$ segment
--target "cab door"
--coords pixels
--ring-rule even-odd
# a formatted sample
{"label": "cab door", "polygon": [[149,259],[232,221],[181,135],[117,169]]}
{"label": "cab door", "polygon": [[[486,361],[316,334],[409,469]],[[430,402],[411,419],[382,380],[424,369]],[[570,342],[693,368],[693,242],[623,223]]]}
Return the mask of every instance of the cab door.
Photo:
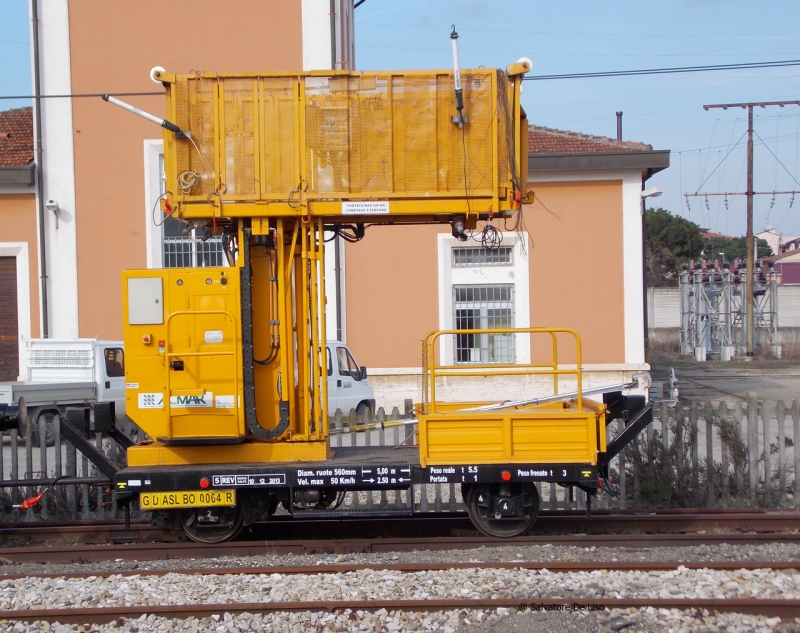
{"label": "cab door", "polygon": [[337,379],[337,405],[345,415],[352,409],[356,409],[360,401],[360,391],[357,387],[358,380],[360,379],[360,370],[348,349],[343,345],[337,345],[334,350],[334,373]]}
{"label": "cab door", "polygon": [[327,416],[333,416],[337,408],[342,408],[339,404],[339,392],[341,381],[336,370],[332,355],[332,348],[329,344],[326,349],[327,369]]}
{"label": "cab door", "polygon": [[98,384],[98,401],[115,401],[115,414],[118,419],[125,419],[125,383],[124,352],[121,344],[100,348],[100,357],[96,373]]}

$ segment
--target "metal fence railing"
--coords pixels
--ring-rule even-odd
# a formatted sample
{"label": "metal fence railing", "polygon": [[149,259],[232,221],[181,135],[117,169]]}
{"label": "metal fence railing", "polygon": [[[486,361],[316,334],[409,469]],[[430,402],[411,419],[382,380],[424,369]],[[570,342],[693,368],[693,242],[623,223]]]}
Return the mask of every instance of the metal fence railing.
{"label": "metal fence railing", "polygon": [[[613,497],[601,491],[594,505],[600,508],[692,507],[800,507],[800,495],[795,494],[796,476],[800,466],[800,401],[759,402],[753,393],[745,403],[725,404],[657,405],[652,423],[610,463]],[[30,426],[25,439],[10,432],[0,433],[0,522],[12,522],[122,518],[112,502],[110,482],[68,441],[59,435],[59,418],[55,418],[55,445],[47,446],[44,420]],[[401,422],[408,415],[395,408],[388,415],[380,408],[375,415],[335,414],[330,419],[332,448],[354,446],[398,447],[396,462],[413,461],[417,454],[412,450],[416,442],[415,425]],[[348,492],[340,508],[351,511],[378,510],[389,512],[443,512],[464,510],[460,489],[456,484],[415,485],[412,504],[408,491]],[[542,509],[584,509],[587,498],[582,491],[546,483],[538,485]],[[125,451],[109,438],[98,433],[91,441],[121,467],[125,465]],[[24,510],[12,507],[41,491],[57,477],[64,477],[35,508]],[[133,440],[145,439],[131,421],[118,426]],[[615,436],[625,426],[620,420],[609,423],[609,436]],[[364,425],[377,425],[372,430],[355,430]]]}

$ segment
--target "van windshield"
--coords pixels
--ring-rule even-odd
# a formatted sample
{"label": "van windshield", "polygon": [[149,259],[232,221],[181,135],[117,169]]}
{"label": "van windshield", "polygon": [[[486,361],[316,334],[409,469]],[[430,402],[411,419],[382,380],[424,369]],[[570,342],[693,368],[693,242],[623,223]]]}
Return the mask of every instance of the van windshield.
{"label": "van windshield", "polygon": [[360,380],[360,372],[359,367],[347,349],[342,347],[336,349],[339,374],[343,376],[349,376],[357,380]]}

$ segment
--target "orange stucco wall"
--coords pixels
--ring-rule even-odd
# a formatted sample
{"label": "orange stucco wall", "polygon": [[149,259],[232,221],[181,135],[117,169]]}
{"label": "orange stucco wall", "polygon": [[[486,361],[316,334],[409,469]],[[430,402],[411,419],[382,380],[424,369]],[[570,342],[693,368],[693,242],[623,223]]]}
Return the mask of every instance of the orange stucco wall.
{"label": "orange stucco wall", "polygon": [[[524,208],[524,218],[529,237],[530,309],[532,327],[564,327],[576,330],[583,341],[583,363],[621,363],[625,362],[623,290],[622,186],[620,180],[532,184],[539,201]],[[437,233],[450,233],[449,225],[372,227],[360,243],[346,245],[347,342],[360,362],[369,367],[419,367],[421,363],[421,342],[426,333],[439,328]],[[561,362],[569,362],[575,357],[567,344],[559,352]],[[534,359],[542,356],[534,340]]]}
{"label": "orange stucco wall", "polygon": [[31,337],[39,337],[39,300],[37,236],[37,221],[35,196],[31,194],[0,194],[0,214],[3,224],[2,242],[28,242],[28,260],[30,295]]}
{"label": "orange stucco wall", "polygon": [[622,185],[620,181],[589,181],[583,182],[540,183],[532,185],[538,202],[525,206],[524,217],[529,236],[530,288],[531,327],[564,327],[576,330],[583,343],[583,363],[623,363],[625,358],[623,286]]}
{"label": "orange stucco wall", "polygon": [[438,273],[437,234],[443,230],[439,225],[427,226],[386,226],[369,228],[364,239],[356,244],[347,244],[345,249],[347,330],[347,342],[359,362],[368,367],[421,367],[422,340],[427,333],[438,328]]}
{"label": "orange stucco wall", "polygon": [[[144,0],[133,2],[109,2],[105,0],[70,0],[69,7],[72,86],[73,93],[156,92],[161,88],[149,79],[149,70],[158,64],[173,72],[188,72],[195,69],[229,71],[269,71],[302,69],[302,43],[301,2],[280,0],[195,0],[191,3]],[[146,267],[144,167],[143,140],[161,138],[161,128],[96,99],[73,99],[80,336],[120,338],[122,334],[121,291],[121,270]],[[122,99],[160,116],[164,116],[164,96],[131,96]]]}

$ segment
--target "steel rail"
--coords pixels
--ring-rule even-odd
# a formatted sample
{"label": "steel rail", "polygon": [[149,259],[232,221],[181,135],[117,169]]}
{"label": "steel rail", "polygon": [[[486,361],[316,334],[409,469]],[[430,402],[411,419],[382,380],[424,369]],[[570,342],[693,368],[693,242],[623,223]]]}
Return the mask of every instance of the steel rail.
{"label": "steel rail", "polygon": [[[241,552],[245,555],[264,553],[264,542],[276,553],[368,552],[405,551],[412,549],[466,549],[483,545],[493,546],[554,544],[587,547],[591,545],[613,547],[655,547],[726,543],[800,542],[800,514],[796,511],[766,511],[757,509],[696,511],[685,509],[668,510],[600,510],[590,520],[580,511],[547,511],[542,513],[531,535],[514,539],[492,539],[478,535],[464,513],[437,513],[395,518],[389,523],[381,518],[360,517],[358,521],[346,518],[333,522],[323,519],[292,520],[289,516],[253,526],[249,541],[238,541],[210,546],[187,544],[180,532],[150,525],[143,519],[134,520],[129,531],[122,521],[24,524],[8,524],[0,529],[0,537],[17,545],[0,550],[0,555],[12,562],[73,562],[105,560],[109,557],[156,559],[172,556],[186,558]],[[325,528],[328,538],[318,538]]]}
{"label": "steel rail", "polygon": [[520,561],[397,563],[322,564],[318,565],[284,566],[189,568],[147,570],[135,569],[114,571],[58,572],[14,574],[0,574],[0,580],[15,580],[33,577],[51,579],[66,578],[75,579],[119,577],[148,577],[172,574],[192,576],[251,575],[264,575],[281,574],[289,576],[298,575],[343,574],[369,570],[370,571],[411,573],[469,569],[493,569],[539,571],[545,570],[555,573],[605,571],[674,571],[682,567],[693,570],[731,571],[742,570],[800,570],[800,560],[787,562],[735,561],[661,561],[657,562],[643,561],[577,561],[571,562],[549,561]]}
{"label": "steel rail", "polygon": [[[630,530],[653,531],[664,533],[716,529],[723,530],[773,531],[794,530],[800,526],[800,512],[796,510],[757,508],[720,508],[699,510],[690,508],[656,508],[652,509],[593,509],[591,518],[582,510],[542,510],[533,529],[534,533],[551,530],[575,531],[586,530],[598,533]],[[29,536],[93,531],[109,534],[124,531],[125,522],[120,519],[101,521],[42,521],[38,523],[12,523],[0,524],[0,536]],[[380,524],[381,531],[385,533],[386,517],[380,516],[342,514],[331,523],[331,517],[315,518],[312,512],[307,516],[276,515],[268,522],[255,524],[275,533],[289,524],[296,527],[325,523],[333,525],[357,522],[362,525],[373,521]],[[457,528],[467,528],[471,525],[465,512],[430,512],[396,516],[392,519],[398,523],[416,525],[423,528],[443,524]],[[131,532],[153,533],[146,538],[152,538],[158,533],[171,533],[168,529],[152,526],[147,518],[131,519]],[[403,534],[409,533],[404,526]]]}
{"label": "steel rail", "polygon": [[768,543],[800,543],[800,533],[778,533],[752,534],[666,534],[650,535],[634,534],[612,535],[527,536],[504,539],[479,536],[457,537],[415,538],[340,539],[289,541],[236,541],[210,545],[184,542],[176,543],[137,543],[102,545],[24,547],[0,549],[0,559],[9,564],[32,563],[93,563],[119,559],[137,561],[223,557],[240,556],[369,553],[389,553],[415,551],[438,551],[475,549],[481,547],[519,547],[549,544],[558,546],[647,548],[666,547],[684,547],[721,544],[748,545]]}
{"label": "steel rail", "polygon": [[150,614],[160,617],[184,619],[190,617],[201,618],[225,614],[264,614],[284,612],[337,612],[345,610],[375,611],[382,608],[388,611],[445,611],[459,609],[494,609],[502,607],[527,611],[532,606],[562,608],[567,604],[597,611],[604,608],[617,609],[652,607],[657,609],[706,610],[712,612],[739,613],[791,619],[800,616],[800,599],[662,599],[638,598],[590,599],[578,596],[563,598],[534,598],[522,596],[509,598],[455,599],[363,600],[201,604],[179,605],[150,605],[115,607],[14,610],[3,612],[4,620],[25,622],[44,621],[66,624],[102,624],[125,618],[133,619]]}

